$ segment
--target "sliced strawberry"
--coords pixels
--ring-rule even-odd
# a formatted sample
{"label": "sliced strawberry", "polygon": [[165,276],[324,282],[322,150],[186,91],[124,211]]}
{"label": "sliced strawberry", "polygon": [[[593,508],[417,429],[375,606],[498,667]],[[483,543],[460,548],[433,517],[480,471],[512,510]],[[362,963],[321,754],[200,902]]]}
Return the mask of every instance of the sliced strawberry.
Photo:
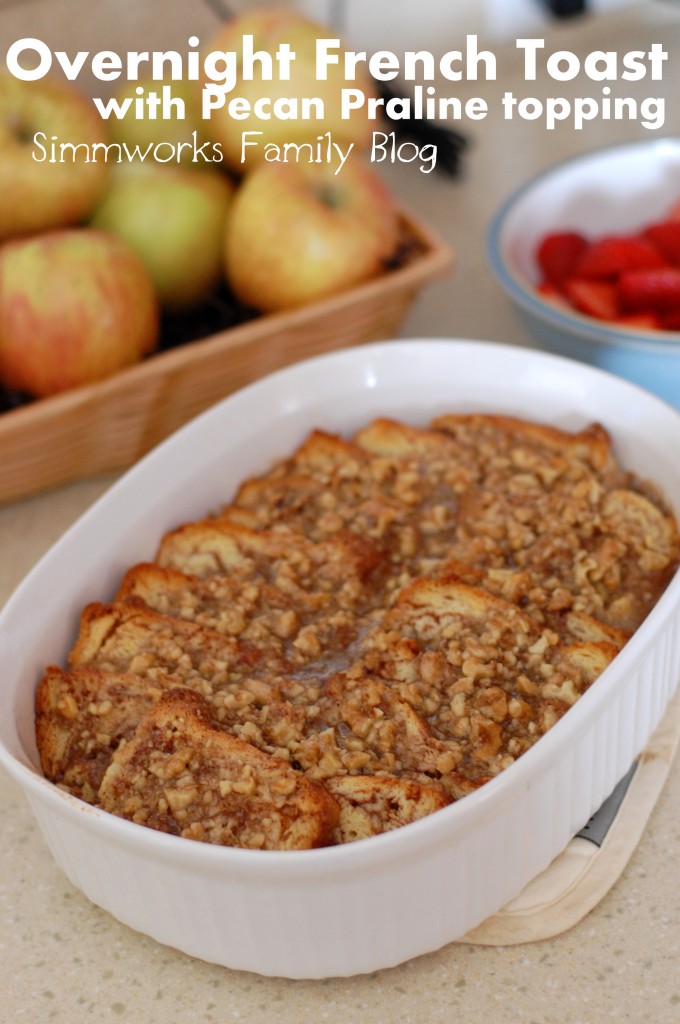
{"label": "sliced strawberry", "polygon": [[622,311],[627,312],[655,311],[666,312],[680,310],[680,268],[666,266],[661,268],[651,269],[631,270],[621,275],[618,282],[618,291]]}
{"label": "sliced strawberry", "polygon": [[644,230],[643,235],[659,252],[668,263],[675,265],[680,265],[680,219],[675,220],[667,220],[650,225]]}
{"label": "sliced strawberry", "polygon": [[615,322],[619,325],[633,329],[652,330],[658,329],[662,326],[660,316],[654,312],[641,312],[639,313],[627,314],[616,318]]}
{"label": "sliced strawberry", "polygon": [[562,291],[547,279],[542,279],[539,283],[536,288],[537,293],[544,299],[549,302],[567,309],[569,304]]}
{"label": "sliced strawberry", "polygon": [[670,311],[661,313],[658,318],[659,322],[659,326],[662,330],[673,331],[680,331],[680,310],[676,309]]}
{"label": "sliced strawberry", "polygon": [[565,282],[564,289],[565,293],[577,310],[599,319],[614,319],[620,315],[621,311],[619,307],[617,287],[613,282],[587,279],[572,277]]}
{"label": "sliced strawberry", "polygon": [[570,231],[550,233],[543,238],[536,252],[536,259],[546,280],[558,288],[563,284],[567,277],[571,276],[576,263],[588,246],[586,238],[578,232]]}
{"label": "sliced strawberry", "polygon": [[600,279],[613,278],[624,271],[664,266],[665,262],[659,251],[647,240],[641,237],[603,236],[590,244],[576,264],[573,271],[574,276],[579,278]]}

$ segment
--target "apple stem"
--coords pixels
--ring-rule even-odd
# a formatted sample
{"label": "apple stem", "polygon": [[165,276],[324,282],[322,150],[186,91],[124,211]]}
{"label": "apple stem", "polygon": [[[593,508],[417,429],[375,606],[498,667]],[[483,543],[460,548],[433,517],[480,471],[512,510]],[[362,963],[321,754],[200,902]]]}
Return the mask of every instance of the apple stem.
{"label": "apple stem", "polygon": [[321,203],[330,209],[337,209],[342,205],[340,195],[338,190],[329,185],[325,185],[316,189],[316,195]]}
{"label": "apple stem", "polygon": [[235,16],[229,5],[223,2],[223,0],[203,0],[206,6],[211,9],[214,14],[223,21],[231,20]]}
{"label": "apple stem", "polygon": [[33,142],[34,134],[32,130],[26,123],[23,117],[15,113],[10,115],[7,119],[6,124],[10,132],[21,145],[26,145]]}

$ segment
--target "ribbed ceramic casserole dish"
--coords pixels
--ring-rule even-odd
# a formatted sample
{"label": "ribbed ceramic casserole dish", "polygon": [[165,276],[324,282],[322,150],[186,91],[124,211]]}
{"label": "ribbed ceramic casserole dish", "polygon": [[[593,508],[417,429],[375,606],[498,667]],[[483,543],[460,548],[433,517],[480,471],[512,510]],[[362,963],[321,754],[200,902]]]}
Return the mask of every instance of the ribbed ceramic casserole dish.
{"label": "ribbed ceramic casserole dish", "polygon": [[304,852],[264,852],[215,847],[159,833],[106,814],[60,791],[40,775],[33,731],[33,696],[43,665],[61,661],[73,640],[80,610],[88,601],[111,598],[126,566],[153,556],[160,534],[227,501],[238,483],[292,450],[313,426],[347,433],[382,413],[419,424],[446,410],[504,412],[575,429],[597,419],[611,432],[621,463],[660,484],[674,507],[680,510],[680,414],[646,392],[603,372],[554,356],[492,343],[437,340],[414,340],[373,345],[321,357],[280,372],[232,396],[177,433],[130,471],[65,535],[23,582],[0,616],[0,656],[4,681],[0,695],[0,761],[24,790],[55,859],[73,883],[94,902],[131,927],[194,956],[233,968],[295,978],[349,975],[388,967],[456,940],[511,899],[560,852],[615,786],[660,720],[680,675],[680,577],[676,576],[654,610],[610,667],[552,730],[512,766],[481,789],[445,809],[394,832],[344,846]]}

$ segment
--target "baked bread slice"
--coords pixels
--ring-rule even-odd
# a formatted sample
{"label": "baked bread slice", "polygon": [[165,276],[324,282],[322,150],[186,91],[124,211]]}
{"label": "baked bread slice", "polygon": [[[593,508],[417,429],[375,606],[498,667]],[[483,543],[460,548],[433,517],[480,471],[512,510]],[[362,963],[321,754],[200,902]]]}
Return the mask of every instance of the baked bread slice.
{"label": "baked bread slice", "polygon": [[320,781],[342,774],[386,774],[406,777],[427,783],[453,768],[453,762],[444,744],[433,735],[431,729],[396,688],[364,673],[361,664],[331,678],[308,713],[307,735],[293,749],[293,756],[310,777]]}
{"label": "baked bread slice", "polygon": [[496,461],[500,457],[509,455],[516,465],[529,462],[535,465],[537,459],[550,461],[552,455],[560,461],[553,463],[553,469],[559,469],[561,463],[579,464],[610,480],[620,480],[623,475],[614,454],[610,436],[601,424],[593,423],[578,431],[563,430],[547,424],[511,416],[479,413],[448,413],[437,417],[431,423],[431,429],[441,431],[453,438],[482,464],[488,460]]}
{"label": "baked bread slice", "polygon": [[456,581],[481,588],[516,605],[539,624],[552,630],[566,643],[594,641],[610,643],[621,649],[630,638],[631,631],[606,623],[582,610],[574,609],[574,595],[563,587],[555,586],[549,594],[543,590],[536,573],[526,569],[510,568],[483,568],[471,566],[456,560],[449,560],[439,578],[451,582]]}
{"label": "baked bread slice", "polygon": [[[543,735],[585,691],[614,658],[619,648],[608,642],[563,643],[551,629],[541,627],[515,605],[479,588],[456,581],[421,579],[404,589],[382,624],[367,638],[363,660],[365,671],[389,683],[401,700],[408,702],[446,748],[453,760],[450,780],[453,793],[459,795],[465,779],[473,788],[509,765]],[[442,784],[447,785],[447,775],[442,774]]]}
{"label": "baked bread slice", "polygon": [[220,518],[259,530],[271,530],[283,525],[315,542],[323,541],[345,531],[350,531],[384,551],[392,548],[401,522],[411,516],[409,507],[393,495],[390,480],[390,468],[377,462],[371,454],[348,441],[320,431],[315,431],[290,459],[285,460],[263,476],[245,481],[236,494],[232,503],[221,511]]}
{"label": "baked bread slice", "polygon": [[[329,480],[339,469],[349,476],[357,476],[360,472],[360,467],[365,461],[365,455],[353,442],[340,436],[321,429],[313,429],[289,457],[276,463],[268,473],[259,479],[274,479],[287,476],[291,473],[307,473],[320,477],[324,476]],[[248,487],[251,481],[246,481],[243,486]]]}
{"label": "baked bread slice", "polygon": [[169,680],[160,678],[152,685],[137,675],[120,673],[107,673],[93,667],[80,667],[68,671],[49,665],[36,690],[36,737],[44,776],[90,803],[95,802],[101,780],[121,740],[130,736],[141,719],[169,685]]}
{"label": "baked bread slice", "polygon": [[[501,582],[504,596],[510,597],[510,587],[516,588],[516,597],[533,616],[560,629],[566,613],[582,614],[628,634],[643,620],[667,584],[680,555],[677,530],[673,516],[649,486],[634,480],[618,466],[608,433],[597,423],[575,433],[506,416],[452,414],[436,418],[430,431],[379,419],[355,435],[355,441],[395,465],[410,470],[417,482],[420,562],[414,565],[421,575],[460,573],[463,565],[489,573],[482,583],[496,593]],[[449,460],[442,455],[434,437],[451,444]],[[452,464],[468,471],[468,478],[452,476]],[[441,503],[431,508],[429,494],[438,495]]]}
{"label": "baked bread slice", "polygon": [[345,775],[327,780],[325,786],[339,804],[339,818],[335,834],[337,843],[346,843],[380,834],[413,822],[448,805],[452,800],[443,787],[435,783],[425,784],[410,780],[368,775],[351,776]]}
{"label": "baked bread slice", "polygon": [[107,605],[94,603],[83,609],[79,634],[69,658],[70,668],[96,669],[99,673],[134,676],[139,689],[166,690],[170,687],[187,688],[201,695],[209,704],[215,720],[235,735],[265,751],[292,760],[291,750],[307,733],[306,705],[314,705],[320,693],[320,685],[315,677],[304,672],[298,682],[287,673],[289,666],[280,657],[280,649],[269,644],[253,645],[194,622],[164,615],[131,600]]}
{"label": "baked bread slice", "polygon": [[199,624],[163,615],[133,601],[108,604],[94,602],[85,608],[81,616],[79,634],[69,657],[69,666],[94,665],[108,672],[131,672],[152,680],[160,676],[172,676],[177,683],[187,684],[206,695],[241,681],[257,671],[258,678],[277,678],[282,669],[275,650],[256,647]]}
{"label": "baked bread slice", "polygon": [[287,577],[272,583],[254,578],[244,581],[238,576],[213,575],[202,578],[152,564],[139,564],[126,574],[117,597],[117,601],[134,601],[165,615],[193,622],[272,653],[289,674],[299,673],[307,664],[323,662],[326,651],[334,652],[329,656],[336,659],[337,651],[346,649],[356,640],[362,627],[361,605],[368,602],[369,595],[349,588],[337,594],[330,591],[308,592]]}
{"label": "baked bread slice", "polygon": [[142,719],[130,739],[118,748],[100,786],[99,801],[103,809],[158,830],[191,839],[249,849],[287,850],[315,848],[333,843],[339,808],[331,794],[285,762],[263,753],[216,726],[205,700],[191,690],[175,689],[164,695]]}
{"label": "baked bread slice", "polygon": [[369,540],[349,531],[335,531],[333,537],[314,542],[299,532],[281,526],[271,530],[252,530],[224,516],[183,525],[165,535],[161,542],[155,561],[160,566],[203,577],[215,574],[233,575],[242,580],[255,579],[259,582],[280,583],[307,593],[332,593],[338,595],[338,600],[352,600],[356,591],[375,584],[386,567],[384,551]]}
{"label": "baked bread slice", "polygon": [[607,493],[601,503],[601,528],[602,539],[591,555],[597,562],[595,570],[590,571],[590,579],[594,577],[604,595],[605,611],[599,614],[608,621],[632,632],[646,616],[657,601],[673,575],[680,556],[680,537],[674,516],[657,495],[622,486]]}

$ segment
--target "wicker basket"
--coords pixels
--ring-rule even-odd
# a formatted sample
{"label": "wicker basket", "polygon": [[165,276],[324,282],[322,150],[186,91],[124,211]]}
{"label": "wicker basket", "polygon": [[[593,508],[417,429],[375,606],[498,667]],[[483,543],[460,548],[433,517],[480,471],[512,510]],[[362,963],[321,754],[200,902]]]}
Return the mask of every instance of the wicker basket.
{"label": "wicker basket", "polygon": [[454,255],[431,230],[404,213],[402,220],[410,254],[403,264],[375,280],[340,295],[291,312],[264,316],[159,354],[104,381],[31,403],[0,415],[0,504],[80,478],[120,470],[130,465],[178,427],[231,392],[276,369],[329,350],[393,336],[421,286],[450,269]]}

